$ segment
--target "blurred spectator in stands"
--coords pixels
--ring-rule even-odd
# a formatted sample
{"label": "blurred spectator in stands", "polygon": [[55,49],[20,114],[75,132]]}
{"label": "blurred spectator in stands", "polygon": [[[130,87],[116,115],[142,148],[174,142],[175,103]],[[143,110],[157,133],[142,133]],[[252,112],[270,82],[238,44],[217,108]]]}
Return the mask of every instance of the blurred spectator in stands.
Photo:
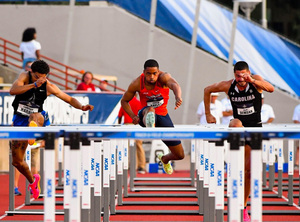
{"label": "blurred spectator in stands", "polygon": [[92,91],[96,91],[95,86],[92,82],[93,78],[93,76],[92,72],[88,71],[87,71],[83,74],[82,78],[82,82],[77,86],[77,90]]}
{"label": "blurred spectator in stands", "polygon": [[[138,173],[143,174],[145,174],[146,170],[145,169],[146,163],[145,152],[142,146],[142,140],[135,140],[136,146],[136,166]],[[122,122],[122,118],[124,115],[124,124],[128,125],[129,124],[133,124],[132,119],[124,110],[121,105],[118,116],[118,123],[121,124]],[[142,108],[141,105],[140,101],[135,97],[137,97],[137,93],[136,95],[129,103],[130,106],[135,115],[137,115],[139,110]]]}
{"label": "blurred spectator in stands", "polygon": [[223,110],[222,108],[222,114],[223,114],[221,123],[227,125],[229,125],[230,120],[233,119],[233,113],[231,103],[229,97],[228,98],[227,94],[225,98],[221,100]]}
{"label": "blurred spectator in stands", "polygon": [[269,105],[264,103],[264,94],[262,94],[262,101],[261,116],[261,120],[263,124],[273,123],[272,122],[274,121],[275,117],[274,111],[272,107],[272,106]]}
{"label": "blurred spectator in stands", "polygon": [[101,91],[107,91],[107,84],[109,82],[105,79],[101,79],[100,88]]}
{"label": "blurred spectator in stands", "polygon": [[33,62],[31,61],[27,61],[29,62],[26,62],[24,69],[25,73],[27,71],[31,71],[31,66]]}
{"label": "blurred spectator in stands", "polygon": [[25,70],[26,63],[29,61],[33,62],[34,61],[38,59],[40,59],[40,55],[41,45],[37,40],[36,42],[36,29],[34,28],[28,28],[23,32],[22,41],[19,48],[19,49],[21,52],[21,57],[23,62],[22,67]]}
{"label": "blurred spectator in stands", "polygon": [[[211,102],[210,105],[211,114],[216,118],[216,124],[220,124],[221,122],[222,112],[223,108],[222,107],[222,103],[218,100],[217,99],[219,95],[219,93],[211,93],[210,102]],[[197,112],[198,119],[200,122],[200,124],[207,124],[206,118],[204,105],[204,101],[203,101],[199,104]]]}

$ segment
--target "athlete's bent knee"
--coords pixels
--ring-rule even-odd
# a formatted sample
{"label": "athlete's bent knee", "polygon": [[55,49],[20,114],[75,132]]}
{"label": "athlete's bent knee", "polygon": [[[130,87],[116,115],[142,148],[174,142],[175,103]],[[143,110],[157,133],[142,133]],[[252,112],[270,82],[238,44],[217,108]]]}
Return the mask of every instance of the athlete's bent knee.
{"label": "athlete's bent knee", "polygon": [[178,161],[179,160],[180,160],[184,159],[185,155],[184,152],[181,152],[177,154]]}
{"label": "athlete's bent knee", "polygon": [[238,119],[232,119],[229,124],[229,127],[243,127],[243,126],[242,122]]}

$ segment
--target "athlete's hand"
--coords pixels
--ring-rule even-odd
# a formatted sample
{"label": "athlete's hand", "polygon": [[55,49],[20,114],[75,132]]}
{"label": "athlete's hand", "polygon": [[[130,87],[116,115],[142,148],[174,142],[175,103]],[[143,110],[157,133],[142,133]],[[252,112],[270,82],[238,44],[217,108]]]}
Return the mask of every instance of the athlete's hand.
{"label": "athlete's hand", "polygon": [[207,123],[210,123],[208,124],[212,123],[216,123],[216,119],[215,118],[212,114],[206,114],[206,119]]}
{"label": "athlete's hand", "polygon": [[82,106],[82,111],[88,111],[88,110],[92,111],[94,108],[94,106],[89,104],[87,105]]}
{"label": "athlete's hand", "polygon": [[139,123],[139,117],[138,116],[134,116],[132,119],[132,123],[136,125],[137,124]]}
{"label": "athlete's hand", "polygon": [[182,103],[182,99],[180,98],[176,98],[175,105],[175,110],[179,108],[180,107]]}
{"label": "athlete's hand", "polygon": [[35,83],[36,83],[37,87],[39,87],[47,81],[47,78],[45,77],[41,77],[37,79]]}
{"label": "athlete's hand", "polygon": [[244,79],[244,81],[251,83],[253,83],[255,80],[250,73],[245,73],[243,77]]}

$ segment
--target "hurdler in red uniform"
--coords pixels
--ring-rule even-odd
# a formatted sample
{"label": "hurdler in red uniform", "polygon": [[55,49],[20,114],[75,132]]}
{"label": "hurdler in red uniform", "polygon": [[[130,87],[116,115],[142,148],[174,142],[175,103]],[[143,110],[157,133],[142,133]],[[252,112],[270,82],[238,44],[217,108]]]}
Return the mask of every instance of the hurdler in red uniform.
{"label": "hurdler in red uniform", "polygon": [[[130,84],[121,101],[121,104],[126,113],[132,118],[134,124],[139,124],[144,127],[174,127],[173,123],[168,114],[167,105],[169,97],[169,89],[171,89],[175,96],[175,109],[179,108],[182,103],[181,92],[181,88],[174,78],[172,78],[170,74],[160,71],[157,61],[150,59],[145,62],[143,73]],[[180,140],[167,141],[163,140],[172,153],[165,155],[160,154],[157,156],[163,164],[164,169],[166,173],[171,174],[174,172],[169,161],[176,160],[180,160],[184,158],[184,151]],[[140,96],[140,100],[143,108],[139,111],[138,115],[134,114],[128,102],[134,97],[136,92],[138,92]]]}

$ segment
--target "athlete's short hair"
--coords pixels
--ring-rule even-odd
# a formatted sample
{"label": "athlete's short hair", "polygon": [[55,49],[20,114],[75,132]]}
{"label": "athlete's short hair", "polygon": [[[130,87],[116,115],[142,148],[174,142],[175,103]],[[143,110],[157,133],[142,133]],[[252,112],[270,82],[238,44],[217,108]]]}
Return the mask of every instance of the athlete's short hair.
{"label": "athlete's short hair", "polygon": [[48,74],[50,70],[49,66],[45,61],[41,60],[36,60],[36,62],[35,60],[31,66],[32,73],[33,72],[37,72],[41,74]]}
{"label": "athlete's short hair", "polygon": [[153,59],[151,59],[147,60],[144,64],[144,69],[146,69],[148,67],[155,67],[159,68],[159,65],[157,61]]}
{"label": "athlete's short hair", "polygon": [[244,69],[249,70],[249,68],[248,64],[244,61],[241,61],[237,62],[234,66],[234,72],[238,70],[246,70]]}

